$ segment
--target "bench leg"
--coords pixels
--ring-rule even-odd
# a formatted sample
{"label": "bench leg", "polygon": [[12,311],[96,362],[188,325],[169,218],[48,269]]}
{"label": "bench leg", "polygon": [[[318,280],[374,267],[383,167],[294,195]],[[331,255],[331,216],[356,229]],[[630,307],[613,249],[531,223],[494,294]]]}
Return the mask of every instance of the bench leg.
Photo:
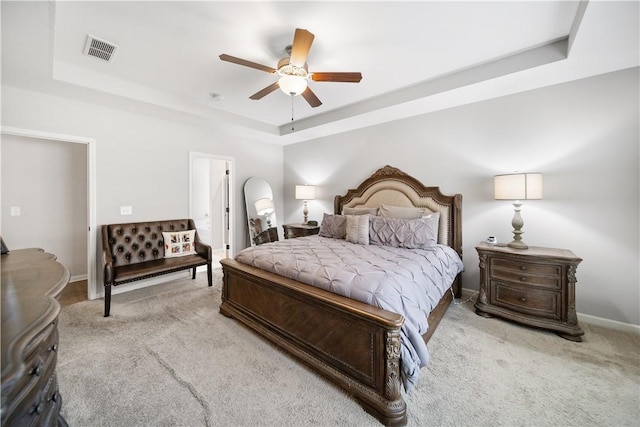
{"label": "bench leg", "polygon": [[212,267],[210,262],[208,265],[207,263],[207,270],[208,286],[212,287]]}
{"label": "bench leg", "polygon": [[196,275],[196,267],[193,267],[192,270],[192,280],[195,279]]}
{"label": "bench leg", "polygon": [[104,299],[105,299],[104,313],[104,317],[109,317],[110,315],[111,292],[111,285],[109,284],[105,284],[105,295]]}

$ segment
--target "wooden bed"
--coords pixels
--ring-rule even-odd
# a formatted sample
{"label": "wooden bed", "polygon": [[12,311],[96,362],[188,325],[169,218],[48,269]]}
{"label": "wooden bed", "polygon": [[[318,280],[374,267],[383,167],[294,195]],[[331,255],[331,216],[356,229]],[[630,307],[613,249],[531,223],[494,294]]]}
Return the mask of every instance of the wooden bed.
{"label": "wooden bed", "polygon": [[[220,312],[241,322],[303,362],[341,387],[352,396],[372,415],[385,425],[403,425],[407,423],[406,406],[401,394],[400,363],[400,329],[404,321],[401,315],[344,297],[229,259],[221,260],[224,276]],[[351,189],[343,196],[335,196],[334,213],[342,213],[344,207],[377,207],[381,204],[423,207],[440,212],[440,224],[438,242],[450,246],[462,257],[461,216],[462,195],[445,196],[435,187],[425,187],[418,180],[391,166],[385,166],[377,171],[356,189]],[[429,317],[429,330],[423,337],[425,341],[429,340],[453,298],[451,292],[446,292]],[[453,292],[458,299],[461,294],[461,280],[459,274],[452,285]]]}

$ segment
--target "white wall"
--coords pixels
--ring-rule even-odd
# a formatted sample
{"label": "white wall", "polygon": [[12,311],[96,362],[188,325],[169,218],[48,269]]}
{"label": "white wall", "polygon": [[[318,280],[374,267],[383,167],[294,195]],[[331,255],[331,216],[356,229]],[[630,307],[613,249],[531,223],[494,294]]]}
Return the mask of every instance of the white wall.
{"label": "white wall", "polygon": [[192,187],[191,216],[197,224],[208,221],[212,213],[210,200],[211,196],[210,186],[211,186],[210,168],[209,167],[211,162],[208,158],[200,157],[194,157],[192,163]]}
{"label": "white wall", "polygon": [[[224,179],[226,167],[225,162],[220,160],[210,160],[210,165],[211,213],[210,218],[213,236],[212,245],[213,249],[224,249],[224,229],[225,225],[224,216]],[[238,196],[241,200],[243,195],[239,192]],[[239,215],[237,220],[241,221],[241,215]]]}
{"label": "white wall", "polygon": [[[58,260],[68,268],[72,278],[85,279],[87,271],[87,146],[83,144],[46,140],[10,135],[2,135],[1,149],[2,155],[2,235],[10,250],[19,248],[36,247],[56,255]],[[12,216],[10,211],[11,207],[20,207],[20,216]]]}
{"label": "white wall", "polygon": [[[235,162],[233,189],[235,193],[234,203],[231,207],[234,233],[233,249],[237,251],[245,246],[247,230],[241,186],[251,176],[260,176],[270,182],[276,193],[277,209],[282,211],[282,147],[257,141],[229,136],[208,128],[185,124],[177,120],[162,119],[25,90],[4,85],[2,89],[2,126],[22,128],[92,138],[96,139],[96,220],[98,228],[103,224],[189,217],[189,150],[233,158]],[[102,293],[102,272],[101,257],[97,256],[98,291]],[[133,206],[133,216],[120,216],[121,205]],[[97,248],[101,249],[100,237]]]}
{"label": "white wall", "polygon": [[465,267],[463,287],[478,290],[478,260],[474,245],[493,234],[502,242],[510,241],[513,207],[509,202],[493,200],[492,175],[517,171],[536,171],[544,173],[544,199],[525,203],[522,213],[525,222],[523,240],[530,245],[572,249],[583,261],[577,271],[577,309],[579,313],[636,325],[640,324],[639,233],[639,205],[640,201],[639,70],[635,68],[618,72],[429,114],[285,147],[284,165],[285,218],[287,222],[300,222],[302,203],[293,198],[293,185],[303,183],[319,185],[319,200],[309,202],[310,218],[321,220],[323,212],[333,212],[333,196],[355,187],[377,169],[387,164],[397,167],[428,185],[439,185],[444,194],[462,193],[463,197],[463,246]]}

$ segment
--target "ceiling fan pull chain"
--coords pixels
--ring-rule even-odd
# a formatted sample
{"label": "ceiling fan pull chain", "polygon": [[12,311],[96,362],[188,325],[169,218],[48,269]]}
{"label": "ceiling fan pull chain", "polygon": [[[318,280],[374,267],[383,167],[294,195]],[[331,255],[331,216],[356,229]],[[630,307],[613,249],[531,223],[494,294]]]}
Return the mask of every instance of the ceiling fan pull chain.
{"label": "ceiling fan pull chain", "polygon": [[291,126],[291,130],[294,131],[294,97],[295,96],[291,95]]}

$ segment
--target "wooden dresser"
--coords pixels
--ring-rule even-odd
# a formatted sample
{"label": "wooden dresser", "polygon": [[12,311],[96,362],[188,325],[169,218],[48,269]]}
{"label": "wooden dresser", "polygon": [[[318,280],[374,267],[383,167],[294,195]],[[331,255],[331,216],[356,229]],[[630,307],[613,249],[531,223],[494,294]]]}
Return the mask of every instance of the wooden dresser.
{"label": "wooden dresser", "polygon": [[1,426],[48,426],[67,425],[59,413],[62,402],[56,378],[56,368],[58,345],[58,335],[57,322],[60,306],[56,299],[68,283],[70,276],[67,268],[55,261],[56,257],[39,249],[24,249],[12,251],[1,256],[1,321],[1,351],[2,361],[1,382]]}
{"label": "wooden dresser", "polygon": [[582,260],[569,250],[537,247],[522,250],[482,243],[476,247],[480,261],[480,289],[478,299],[475,304],[476,314],[486,317],[497,316],[532,326],[552,330],[562,337],[574,341],[580,341],[584,332],[578,324],[575,305],[575,287],[577,266]]}
{"label": "wooden dresser", "polygon": [[285,224],[283,226],[285,239],[301,237],[305,236],[318,234],[320,227],[317,225],[313,226],[305,224]]}

